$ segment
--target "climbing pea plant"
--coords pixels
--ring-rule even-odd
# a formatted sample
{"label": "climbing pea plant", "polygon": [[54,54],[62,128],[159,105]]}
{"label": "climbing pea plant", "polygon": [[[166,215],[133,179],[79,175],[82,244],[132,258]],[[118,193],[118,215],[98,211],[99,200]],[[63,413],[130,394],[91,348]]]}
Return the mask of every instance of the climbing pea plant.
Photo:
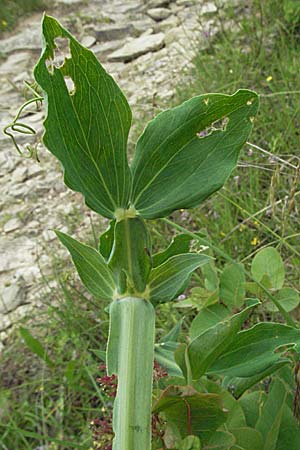
{"label": "climbing pea plant", "polygon": [[[110,221],[108,229],[100,236],[98,248],[93,248],[59,231],[57,237],[70,253],[82,282],[92,295],[102,299],[105,306],[109,305],[110,326],[106,354],[107,375],[119,377],[113,415],[113,450],[149,450],[156,447],[151,441],[151,410],[156,415],[163,414],[164,419],[171,427],[165,440],[167,448],[200,449],[203,441],[210,448],[244,448],[242,443],[246,433],[260,449],[263,434],[268,432],[262,422],[256,430],[241,419],[226,426],[226,431],[215,432],[228,418],[223,406],[224,397],[228,407],[233,405],[221,389],[213,388],[207,376],[225,375],[225,387],[234,382],[239,395],[256,382],[288,362],[275,352],[276,346],[300,342],[298,330],[278,323],[276,330],[268,325],[240,332],[242,324],[259,301],[255,299],[244,301],[245,274],[240,265],[227,267],[219,284],[214,273],[212,257],[200,251],[190,252],[190,241],[201,235],[190,233],[178,235],[166,250],[153,255],[147,221],[158,218],[164,218],[175,210],[195,207],[222,187],[236,165],[240,150],[250,134],[259,103],[258,94],[249,90],[240,90],[232,95],[214,94],[199,95],[174,108],[162,112],[147,124],[137,143],[132,162],[128,163],[127,142],[133,115],[126,98],[114,80],[105,70],[91,51],[85,48],[52,17],[45,16],[42,23],[43,51],[33,74],[46,100],[47,115],[44,124],[45,131],[43,139],[46,146],[60,161],[64,170],[64,181],[69,188],[82,194],[88,207]],[[173,301],[186,289],[192,272],[201,267],[208,280],[207,301],[192,323],[188,344],[177,344],[180,323],[160,343],[155,344],[155,307],[160,303]],[[152,382],[154,357],[178,382],[167,386],[152,408]],[[251,370],[247,364],[238,365],[245,345],[252,357]],[[251,352],[252,342],[265,342],[263,358]],[[284,395],[281,380],[273,387],[274,397]],[[227,306],[216,305],[219,294],[229,299]],[[231,279],[237,280],[237,289],[232,288]],[[264,332],[270,337],[267,345],[264,339]],[[266,403],[266,414],[271,406]],[[278,308],[286,312],[277,301]]]}

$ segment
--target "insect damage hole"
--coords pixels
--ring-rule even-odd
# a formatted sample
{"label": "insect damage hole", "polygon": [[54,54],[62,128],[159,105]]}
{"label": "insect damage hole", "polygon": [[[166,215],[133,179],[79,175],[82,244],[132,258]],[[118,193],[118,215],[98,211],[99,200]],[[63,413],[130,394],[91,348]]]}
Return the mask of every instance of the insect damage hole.
{"label": "insect damage hole", "polygon": [[75,90],[76,88],[73,79],[69,76],[65,76],[64,79],[66,86],[70,95],[74,95],[75,94]]}
{"label": "insect damage hole", "polygon": [[66,60],[71,59],[72,56],[70,50],[70,40],[67,38],[63,38],[59,37],[54,40],[54,47],[53,54],[52,58],[46,60],[46,64],[48,71],[52,74],[54,70],[54,67],[58,69],[63,67],[66,61]]}
{"label": "insect damage hole", "polygon": [[212,123],[212,124],[200,132],[196,134],[199,139],[202,139],[206,137],[216,131],[225,131],[227,126],[229,122],[229,118],[227,117],[225,117],[221,119]]}

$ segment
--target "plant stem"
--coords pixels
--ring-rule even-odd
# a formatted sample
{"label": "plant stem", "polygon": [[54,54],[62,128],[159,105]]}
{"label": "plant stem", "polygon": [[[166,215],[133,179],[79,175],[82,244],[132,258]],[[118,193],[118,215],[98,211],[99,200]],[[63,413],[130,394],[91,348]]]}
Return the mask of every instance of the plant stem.
{"label": "plant stem", "polygon": [[118,378],[118,388],[114,406],[113,428],[115,435],[113,446],[113,450],[151,450],[151,410],[155,328],[155,313],[152,304],[144,299],[133,297],[127,297],[122,299],[113,301],[110,308],[110,331],[107,352],[107,367],[109,375],[116,374]]}

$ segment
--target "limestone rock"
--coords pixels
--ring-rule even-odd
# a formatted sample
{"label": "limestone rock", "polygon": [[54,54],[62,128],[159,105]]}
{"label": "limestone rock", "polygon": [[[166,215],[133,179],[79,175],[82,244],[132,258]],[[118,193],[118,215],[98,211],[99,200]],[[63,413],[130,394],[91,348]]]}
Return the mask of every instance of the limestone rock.
{"label": "limestone rock", "polygon": [[3,291],[2,292],[2,298],[0,301],[0,314],[4,314],[15,309],[24,302],[25,298],[25,290],[23,285],[20,281],[15,283],[10,286],[5,287]]}
{"label": "limestone rock", "polygon": [[150,52],[154,52],[161,49],[164,45],[164,33],[159,33],[148,36],[142,36],[138,38],[133,40],[126,44],[120,49],[111,54],[108,59],[111,61],[115,61],[128,62],[133,60],[144,54]]}
{"label": "limestone rock", "polygon": [[[28,64],[30,61],[31,56],[29,52],[18,52],[20,53],[15,53],[9,56],[6,61],[2,64],[0,66],[0,75],[12,74],[18,72],[18,73],[26,68],[27,68]],[[0,48],[1,46],[1,40],[0,42]]]}
{"label": "limestone rock", "polygon": [[106,41],[110,41],[122,39],[130,36],[134,33],[135,29],[133,25],[132,24],[124,25],[107,24],[103,24],[99,30],[95,30],[96,40],[100,42]]}
{"label": "limestone rock", "polygon": [[84,46],[88,48],[92,47],[96,42],[96,38],[94,36],[86,35],[88,36],[84,36],[81,40],[81,44]]}
{"label": "limestone rock", "polygon": [[35,24],[31,27],[27,28],[23,31],[15,35],[5,39],[0,40],[0,52],[6,54],[4,53],[9,53],[18,50],[30,49],[31,50],[40,50],[41,46],[41,39],[40,24]]}
{"label": "limestone rock", "polygon": [[171,12],[169,9],[165,8],[152,8],[147,11],[147,14],[154,20],[158,22],[166,19],[170,16]]}
{"label": "limestone rock", "polygon": [[9,220],[6,222],[3,228],[3,230],[5,233],[9,233],[16,230],[20,229],[22,225],[22,222],[17,218],[13,218]]}

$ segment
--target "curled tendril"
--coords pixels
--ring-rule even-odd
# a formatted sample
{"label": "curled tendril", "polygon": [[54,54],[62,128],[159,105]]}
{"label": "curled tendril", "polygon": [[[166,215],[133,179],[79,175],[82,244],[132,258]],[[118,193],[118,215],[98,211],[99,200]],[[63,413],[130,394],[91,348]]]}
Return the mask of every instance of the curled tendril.
{"label": "curled tendril", "polygon": [[9,124],[3,129],[3,133],[10,137],[16,149],[21,156],[29,159],[33,158],[35,161],[40,162],[38,157],[37,150],[37,144],[34,146],[28,145],[30,144],[25,145],[25,149],[28,153],[26,155],[24,150],[19,146],[13,133],[14,132],[29,135],[35,135],[36,131],[30,126],[20,121],[20,117],[23,111],[29,104],[36,103],[37,107],[44,99],[44,98],[40,96],[32,89],[33,94],[34,93],[35,97],[25,102],[19,109],[13,121]]}

